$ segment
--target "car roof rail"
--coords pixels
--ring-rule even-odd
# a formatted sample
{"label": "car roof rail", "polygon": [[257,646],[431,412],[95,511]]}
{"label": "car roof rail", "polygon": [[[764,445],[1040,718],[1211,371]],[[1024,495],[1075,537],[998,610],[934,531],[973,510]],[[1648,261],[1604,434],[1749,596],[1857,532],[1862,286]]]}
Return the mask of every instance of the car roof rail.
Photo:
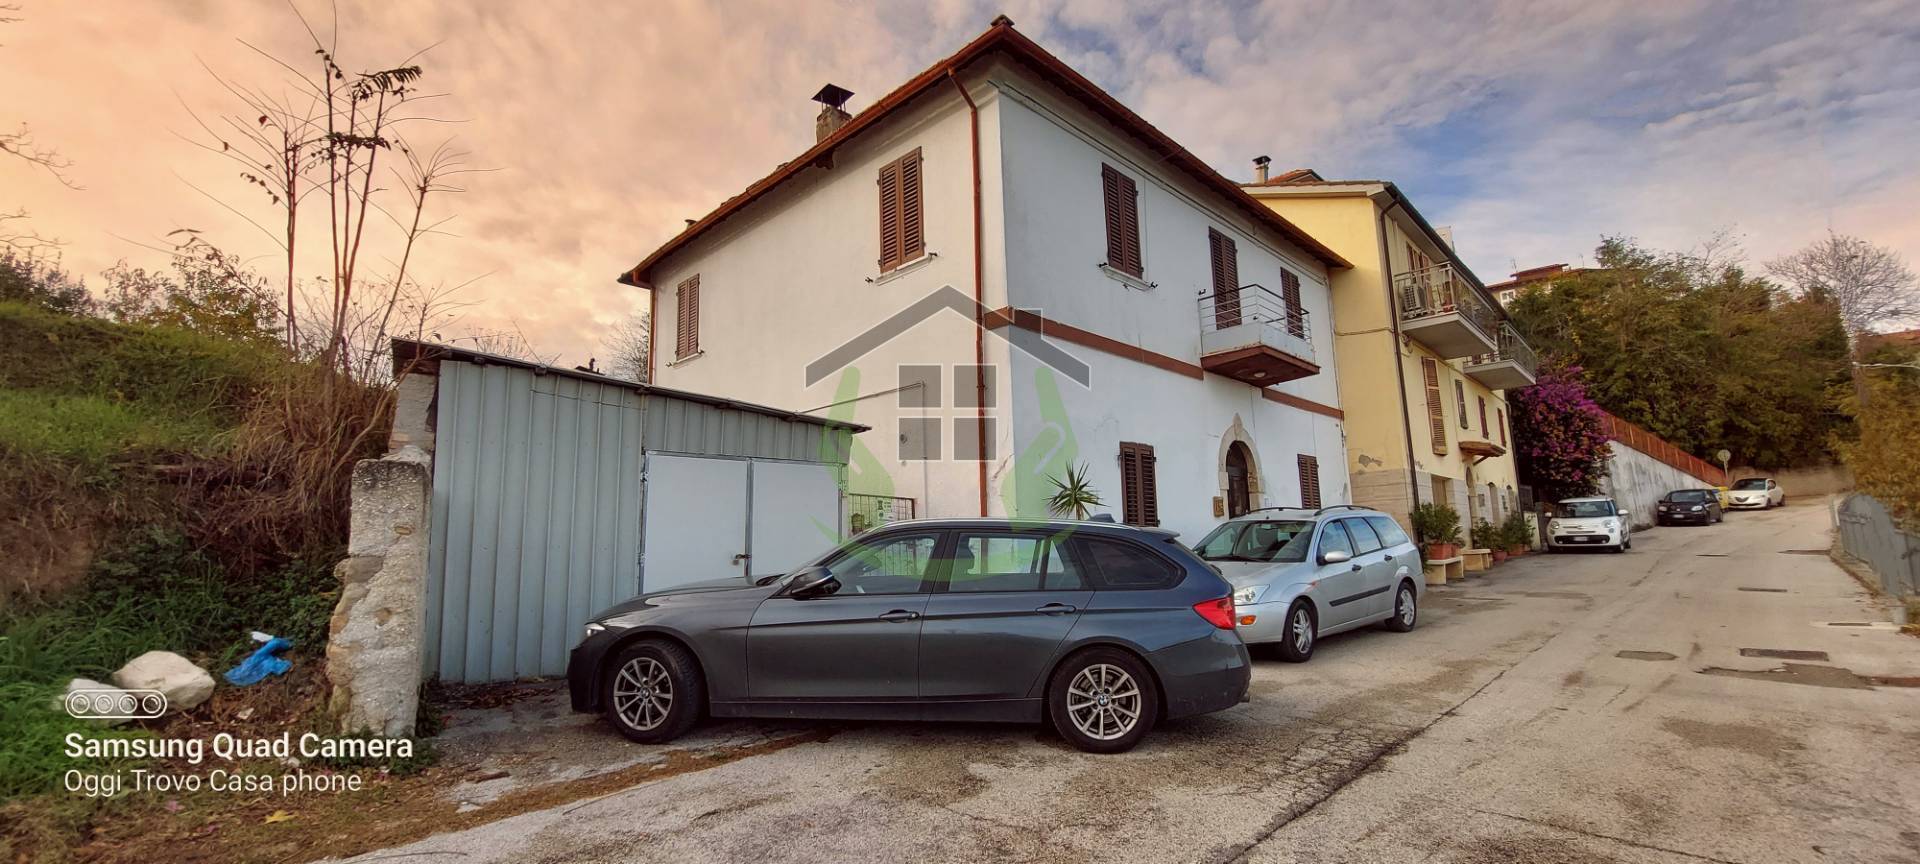
{"label": "car roof rail", "polygon": [[1253,508],[1239,515],[1245,516],[1260,512],[1275,511],[1281,511],[1306,512],[1308,508],[1300,507],[1287,507],[1275,506],[1273,507],[1267,507]]}
{"label": "car roof rail", "polygon": [[1353,509],[1372,512],[1373,508],[1366,507],[1362,505],[1352,504],[1340,504],[1330,505],[1321,508],[1315,511],[1315,515],[1338,509]]}

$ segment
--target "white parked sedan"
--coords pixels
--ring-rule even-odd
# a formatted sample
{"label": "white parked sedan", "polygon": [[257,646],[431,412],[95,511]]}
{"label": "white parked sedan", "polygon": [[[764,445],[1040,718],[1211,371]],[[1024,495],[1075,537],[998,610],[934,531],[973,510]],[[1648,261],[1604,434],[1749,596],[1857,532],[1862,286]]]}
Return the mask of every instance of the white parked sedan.
{"label": "white parked sedan", "polygon": [[1564,499],[1556,503],[1554,516],[1547,522],[1548,547],[1550,551],[1578,548],[1599,548],[1622,553],[1631,547],[1631,524],[1628,518],[1630,511],[1619,509],[1612,498],[1601,496]]}
{"label": "white parked sedan", "polygon": [[1734,483],[1727,494],[1729,509],[1769,509],[1773,507],[1785,505],[1785,491],[1774,479],[1753,477],[1741,479]]}

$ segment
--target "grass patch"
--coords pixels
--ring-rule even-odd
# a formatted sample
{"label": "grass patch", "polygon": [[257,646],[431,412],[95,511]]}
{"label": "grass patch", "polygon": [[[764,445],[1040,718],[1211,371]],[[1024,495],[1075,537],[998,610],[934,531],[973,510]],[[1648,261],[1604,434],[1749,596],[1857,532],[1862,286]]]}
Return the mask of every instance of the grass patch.
{"label": "grass patch", "polygon": [[144,453],[173,452],[199,453],[218,443],[228,429],[203,415],[182,417],[100,397],[5,389],[0,389],[0,454],[30,463],[46,460],[105,472],[115,461],[124,462]]}
{"label": "grass patch", "polygon": [[256,648],[247,638],[255,628],[294,640],[296,654],[315,658],[323,649],[328,619],[338,590],[329,568],[297,560],[268,577],[244,585],[228,579],[220,567],[192,549],[177,533],[155,529],[135,538],[119,552],[101,557],[84,587],[57,601],[0,612],[0,681],[11,682],[0,688],[0,727],[10,731],[0,738],[0,800],[57,791],[61,773],[78,765],[65,757],[58,741],[68,732],[82,729],[52,702],[71,677],[104,680],[128,660],[151,649],[180,652],[217,676]]}

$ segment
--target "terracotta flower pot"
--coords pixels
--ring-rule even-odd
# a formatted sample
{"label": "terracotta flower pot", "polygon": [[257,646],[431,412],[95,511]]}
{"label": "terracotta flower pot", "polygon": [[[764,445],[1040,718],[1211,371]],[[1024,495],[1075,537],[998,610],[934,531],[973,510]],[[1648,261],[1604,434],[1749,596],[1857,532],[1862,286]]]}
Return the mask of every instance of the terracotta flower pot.
{"label": "terracotta flower pot", "polygon": [[1509,557],[1518,557],[1524,555],[1529,551],[1527,547],[1522,545],[1517,545],[1509,547],[1506,551]]}
{"label": "terracotta flower pot", "polygon": [[1491,553],[1492,558],[1495,563],[1503,562],[1510,557],[1508,551],[1501,549],[1494,549]]}
{"label": "terracotta flower pot", "polygon": [[1427,553],[1426,559],[1430,561],[1450,559],[1457,556],[1458,552],[1457,545],[1450,543],[1428,543],[1426,549]]}

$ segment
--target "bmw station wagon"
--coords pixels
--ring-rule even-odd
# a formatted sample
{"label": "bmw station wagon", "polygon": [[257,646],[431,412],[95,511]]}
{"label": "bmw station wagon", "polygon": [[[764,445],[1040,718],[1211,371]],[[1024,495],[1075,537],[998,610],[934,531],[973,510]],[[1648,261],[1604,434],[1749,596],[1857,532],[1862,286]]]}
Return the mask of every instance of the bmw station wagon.
{"label": "bmw station wagon", "polygon": [[794,572],[750,584],[735,580],[644,595],[595,616],[570,658],[568,675],[573,709],[599,712],[627,738],[646,743],[667,742],[691,728],[704,713],[719,717],[982,720],[1050,723],[1069,743],[1091,752],[1123,752],[1138,743],[1159,720],[1219,711],[1248,700],[1248,653],[1236,631],[1231,585],[1177,540],[1173,532],[1096,522],[946,519],[897,522],[856,537]]}
{"label": "bmw station wagon", "polygon": [[1238,631],[1247,643],[1277,643],[1284,660],[1299,662],[1309,660],[1320,637],[1380,623],[1397,633],[1414,629],[1424,588],[1419,552],[1403,529],[1388,515],[1352,504],[1317,509],[1267,508],[1239,516],[1216,527],[1195,547],[1201,558],[1218,567],[1234,586]]}

